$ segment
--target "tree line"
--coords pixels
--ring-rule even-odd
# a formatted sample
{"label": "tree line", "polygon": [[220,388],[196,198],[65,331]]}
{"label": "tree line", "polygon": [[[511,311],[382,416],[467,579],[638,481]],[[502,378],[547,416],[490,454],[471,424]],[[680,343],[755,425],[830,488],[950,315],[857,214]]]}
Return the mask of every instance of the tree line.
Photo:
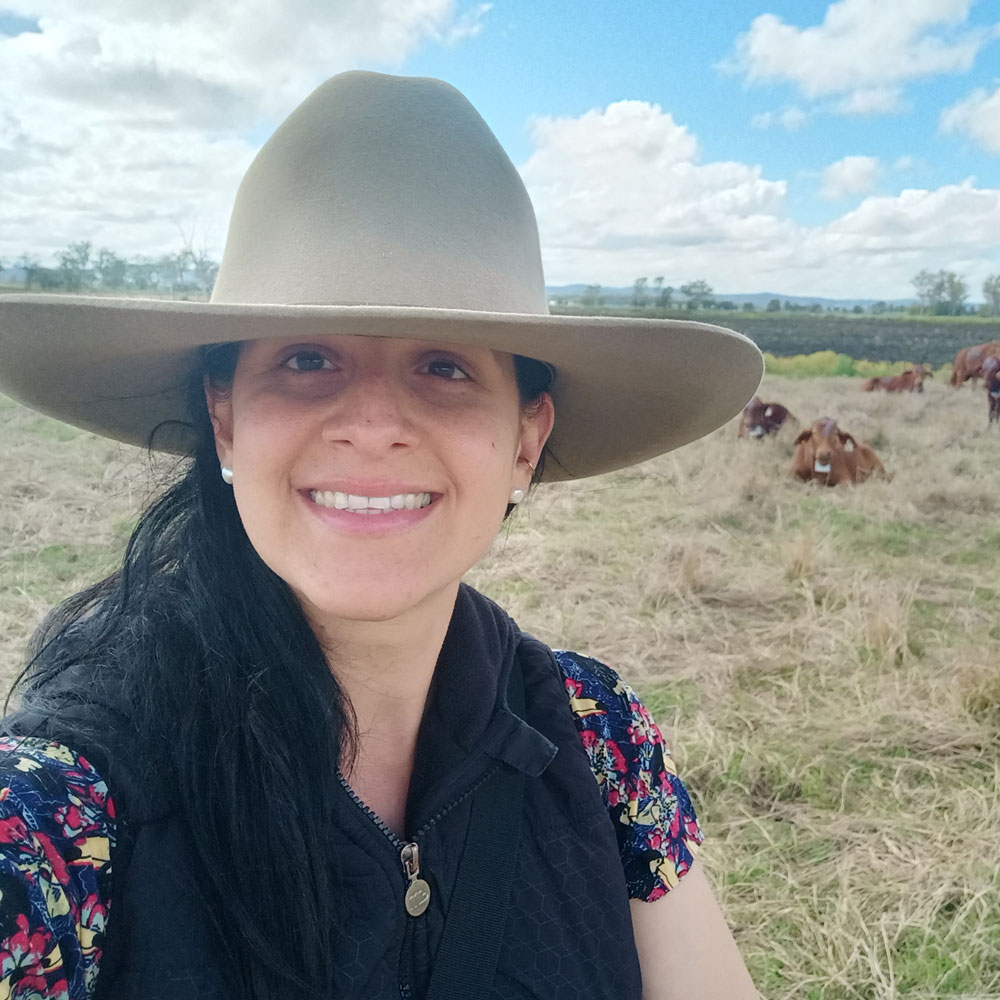
{"label": "tree line", "polygon": [[[1000,318],[1000,274],[988,276],[982,287],[984,302],[976,310],[966,304],[969,294],[969,284],[955,272],[942,270],[937,272],[922,270],[912,280],[919,303],[910,305],[892,304],[882,300],[872,303],[867,310],[861,306],[824,308],[820,302],[798,303],[773,297],[764,307],[765,312],[794,312],[821,313],[825,311],[882,314],[896,313],[953,316],[976,314]],[[614,304],[626,304],[639,309],[647,308],[701,310],[710,309],[749,312],[757,312],[757,306],[752,302],[737,303],[727,299],[717,299],[711,286],[703,278],[688,282],[676,288],[665,284],[663,275],[652,278],[642,277],[635,278],[629,301],[623,302],[620,296],[615,296],[614,303],[599,283],[588,285],[578,299],[578,304],[589,309]],[[564,300],[556,304],[570,304]]]}
{"label": "tree line", "polygon": [[[77,292],[99,288],[114,291],[128,290],[160,292],[174,294],[192,293],[209,295],[214,287],[219,265],[205,250],[197,251],[188,244],[178,251],[153,257],[141,255],[128,259],[105,247],[94,251],[90,241],[76,241],[54,254],[55,266],[44,266],[38,257],[28,252],[23,253],[9,265],[24,272],[25,289],[58,290]],[[5,266],[0,261],[0,271]]]}

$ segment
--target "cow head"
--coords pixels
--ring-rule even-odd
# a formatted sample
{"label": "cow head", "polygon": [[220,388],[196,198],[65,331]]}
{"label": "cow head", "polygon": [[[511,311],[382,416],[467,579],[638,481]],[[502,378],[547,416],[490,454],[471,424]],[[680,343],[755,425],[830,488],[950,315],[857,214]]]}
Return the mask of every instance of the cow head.
{"label": "cow head", "polygon": [[840,430],[833,418],[821,418],[813,423],[810,428],[800,433],[796,439],[796,474],[803,478],[813,478],[829,482],[831,485],[846,478],[853,478],[850,458],[858,447],[852,435]]}

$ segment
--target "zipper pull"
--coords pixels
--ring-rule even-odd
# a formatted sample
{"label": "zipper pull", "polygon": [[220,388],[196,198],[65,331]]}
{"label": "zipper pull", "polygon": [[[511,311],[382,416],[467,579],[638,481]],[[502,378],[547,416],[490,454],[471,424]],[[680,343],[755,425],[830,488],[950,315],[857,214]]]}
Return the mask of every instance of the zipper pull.
{"label": "zipper pull", "polygon": [[429,884],[419,876],[420,872],[419,848],[416,842],[410,842],[403,845],[400,854],[405,874],[409,882],[405,893],[404,902],[407,913],[411,916],[416,917],[424,913],[429,904],[431,892]]}

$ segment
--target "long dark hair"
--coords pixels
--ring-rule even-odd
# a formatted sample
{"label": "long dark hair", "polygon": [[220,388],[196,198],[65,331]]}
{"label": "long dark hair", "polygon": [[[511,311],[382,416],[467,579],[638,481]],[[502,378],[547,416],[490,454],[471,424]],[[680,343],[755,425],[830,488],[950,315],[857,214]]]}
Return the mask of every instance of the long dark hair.
{"label": "long dark hair", "polygon": [[[108,745],[101,714],[74,713],[73,733],[101,760],[126,757],[135,788],[160,788],[184,815],[204,907],[215,934],[219,957],[239,995],[250,1000],[326,996],[332,978],[333,940],[345,915],[337,912],[336,863],[315,863],[329,858],[330,781],[353,760],[358,741],[350,706],[291,589],[263,563],[244,531],[230,487],[222,481],[202,386],[205,375],[224,391],[233,376],[239,348],[234,343],[205,350],[203,371],[191,380],[189,406],[194,445],[185,471],[142,515],[128,543],[121,570],[57,606],[34,634],[19,684],[23,705],[36,717],[56,719],[67,711],[67,689],[74,703],[113,688],[115,708],[127,715],[126,744]],[[549,388],[553,372],[540,362],[514,357],[521,404],[528,406]],[[124,802],[123,819],[144,809],[143,802]],[[67,675],[84,670],[85,684],[66,684]]]}

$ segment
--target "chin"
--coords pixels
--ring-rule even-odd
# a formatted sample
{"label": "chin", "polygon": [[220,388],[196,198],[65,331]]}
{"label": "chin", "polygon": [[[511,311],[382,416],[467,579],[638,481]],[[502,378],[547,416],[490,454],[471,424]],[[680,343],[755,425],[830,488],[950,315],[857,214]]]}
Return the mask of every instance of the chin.
{"label": "chin", "polygon": [[397,586],[353,587],[350,593],[319,591],[298,592],[299,599],[311,620],[326,624],[327,630],[336,628],[336,623],[375,623],[392,621],[423,605],[446,590],[457,591],[458,581],[444,588],[412,590],[402,590]]}

